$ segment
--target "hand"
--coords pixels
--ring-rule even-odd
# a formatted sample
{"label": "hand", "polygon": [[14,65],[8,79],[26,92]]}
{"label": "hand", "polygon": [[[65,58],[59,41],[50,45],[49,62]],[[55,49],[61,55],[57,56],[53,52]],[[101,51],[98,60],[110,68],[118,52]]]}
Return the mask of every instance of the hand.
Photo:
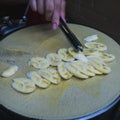
{"label": "hand", "polygon": [[65,0],[29,0],[29,4],[33,11],[35,11],[39,13],[40,14],[46,15],[45,16],[45,17],[47,21],[51,21],[52,23],[52,27],[55,31],[56,30],[59,24],[59,20],[61,16],[64,20],[65,18],[65,2],[66,4]]}

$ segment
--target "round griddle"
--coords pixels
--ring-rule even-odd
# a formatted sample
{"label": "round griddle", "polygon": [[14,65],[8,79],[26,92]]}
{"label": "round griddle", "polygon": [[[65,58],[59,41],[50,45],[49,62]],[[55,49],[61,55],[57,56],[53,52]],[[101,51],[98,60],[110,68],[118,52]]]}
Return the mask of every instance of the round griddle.
{"label": "round griddle", "polygon": [[28,62],[31,57],[39,56],[44,57],[49,53],[56,52],[60,48],[67,48],[71,46],[71,45],[67,39],[64,35],[59,29],[56,31],[51,30],[51,25],[38,25],[22,29],[10,35],[5,38],[0,43],[0,73],[6,69],[9,65],[14,64],[18,64],[19,68],[18,72],[14,75],[8,78],[4,78],[0,77],[0,103],[9,109],[17,113],[31,118],[44,119],[66,119],[79,118],[83,118],[105,108],[115,101],[119,97],[120,91],[120,81],[119,77],[120,65],[120,46],[111,38],[103,33],[91,28],[87,27],[81,25],[69,24],[69,26],[79,39],[83,39],[86,36],[94,34],[98,34],[99,38],[99,42],[105,43],[108,47],[108,53],[114,54],[116,58],[112,63],[108,63],[112,70],[111,74],[105,75],[98,75],[94,77],[90,78],[86,80],[81,80],[73,77],[69,80],[63,81],[58,85],[52,85],[47,89],[41,89],[37,87],[36,91],[30,94],[23,94],[16,91],[11,87],[12,79],[18,77],[25,77],[27,72],[31,70],[36,70],[28,65]]}

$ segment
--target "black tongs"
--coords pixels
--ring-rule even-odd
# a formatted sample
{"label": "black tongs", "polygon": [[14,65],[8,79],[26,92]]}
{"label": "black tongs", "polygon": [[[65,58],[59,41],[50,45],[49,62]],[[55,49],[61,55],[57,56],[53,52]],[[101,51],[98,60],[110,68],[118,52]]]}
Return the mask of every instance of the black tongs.
{"label": "black tongs", "polygon": [[72,44],[76,52],[77,51],[78,53],[79,50],[83,51],[83,48],[84,46],[78,39],[70,29],[62,18],[60,18],[60,27],[61,29],[65,34],[68,38]]}

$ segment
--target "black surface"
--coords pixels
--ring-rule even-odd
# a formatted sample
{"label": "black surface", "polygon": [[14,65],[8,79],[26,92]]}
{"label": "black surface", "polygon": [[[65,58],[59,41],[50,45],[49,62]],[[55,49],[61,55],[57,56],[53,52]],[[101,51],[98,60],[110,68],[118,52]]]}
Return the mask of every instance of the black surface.
{"label": "black surface", "polygon": [[66,12],[67,19],[69,22],[74,23],[80,24],[94,28],[102,32],[103,32],[111,37],[117,42],[120,44],[120,14],[120,9],[119,4],[120,6],[120,0],[98,0],[100,1],[92,0],[74,0],[74,3],[72,0],[68,0],[67,3],[67,14]]}
{"label": "black surface", "polygon": [[[120,102],[117,103],[117,104],[108,111],[94,118],[90,119],[91,120],[120,120]],[[9,110],[4,107],[5,106],[0,105],[0,120],[37,120],[35,119],[34,119],[22,116]]]}

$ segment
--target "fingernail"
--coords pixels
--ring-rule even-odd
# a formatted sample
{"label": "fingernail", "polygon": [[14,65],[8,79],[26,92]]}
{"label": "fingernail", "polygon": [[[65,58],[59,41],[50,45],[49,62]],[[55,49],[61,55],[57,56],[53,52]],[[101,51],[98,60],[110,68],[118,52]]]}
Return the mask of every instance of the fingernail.
{"label": "fingernail", "polygon": [[58,26],[56,23],[53,23],[53,27],[52,25],[54,31],[55,30],[56,30]]}

